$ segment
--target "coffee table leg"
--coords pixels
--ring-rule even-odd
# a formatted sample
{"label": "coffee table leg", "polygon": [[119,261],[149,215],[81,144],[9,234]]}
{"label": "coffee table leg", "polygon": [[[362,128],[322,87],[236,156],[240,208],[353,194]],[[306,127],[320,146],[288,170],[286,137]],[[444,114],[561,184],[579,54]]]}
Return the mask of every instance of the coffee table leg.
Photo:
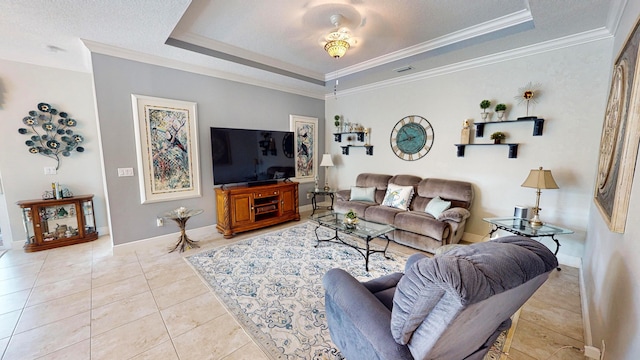
{"label": "coffee table leg", "polygon": [[368,266],[370,251],[370,245],[371,237],[369,236],[368,235],[365,241],[366,245],[365,260],[365,269],[368,273]]}
{"label": "coffee table leg", "polygon": [[[560,242],[555,238],[555,235],[552,235],[551,238],[556,244],[556,251],[555,249],[554,255],[558,255],[557,254],[559,250],[560,245],[561,246]],[[559,265],[557,268],[558,271],[561,271],[561,269]]]}

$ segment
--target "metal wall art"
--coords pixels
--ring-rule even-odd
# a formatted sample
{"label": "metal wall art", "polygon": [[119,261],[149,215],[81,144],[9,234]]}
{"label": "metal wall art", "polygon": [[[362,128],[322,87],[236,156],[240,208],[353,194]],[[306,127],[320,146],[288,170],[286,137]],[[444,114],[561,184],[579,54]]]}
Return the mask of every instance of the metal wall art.
{"label": "metal wall art", "polygon": [[39,103],[36,110],[29,111],[28,116],[24,117],[22,121],[29,128],[19,128],[18,133],[25,135],[33,134],[25,143],[30,153],[42,155],[56,160],[56,170],[59,170],[60,155],[67,157],[73,151],[82,152],[86,149],[78,145],[85,141],[83,137],[72,130],[77,124],[76,120],[69,117],[66,112],[60,112],[47,103]]}

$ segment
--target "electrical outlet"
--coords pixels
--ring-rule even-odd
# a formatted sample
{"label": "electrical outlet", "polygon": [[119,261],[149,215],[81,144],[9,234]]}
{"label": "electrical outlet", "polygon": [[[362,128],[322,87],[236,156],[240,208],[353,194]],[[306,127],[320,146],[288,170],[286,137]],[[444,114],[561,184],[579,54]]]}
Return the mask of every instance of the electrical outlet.
{"label": "electrical outlet", "polygon": [[117,169],[118,173],[118,176],[121,177],[129,177],[134,176],[133,172],[133,168],[119,168]]}
{"label": "electrical outlet", "polygon": [[597,360],[601,360],[601,354],[600,350],[596,347],[592,346],[585,346],[584,349],[584,354],[586,358]]}
{"label": "electrical outlet", "polygon": [[54,167],[44,167],[44,174],[47,175],[56,175],[57,173],[56,168]]}
{"label": "electrical outlet", "polygon": [[311,198],[311,194],[309,193],[307,193],[306,196],[307,199],[310,199]]}
{"label": "electrical outlet", "polygon": [[157,227],[161,227],[164,226],[164,219],[161,217],[159,217],[156,219]]}

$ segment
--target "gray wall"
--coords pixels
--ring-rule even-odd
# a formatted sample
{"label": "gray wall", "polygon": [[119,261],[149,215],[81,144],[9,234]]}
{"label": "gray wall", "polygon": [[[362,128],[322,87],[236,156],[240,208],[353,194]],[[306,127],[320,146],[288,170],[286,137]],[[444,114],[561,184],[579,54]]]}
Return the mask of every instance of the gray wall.
{"label": "gray wall", "polygon": [[[174,224],[167,224],[163,227],[156,227],[156,216],[180,206],[191,208],[203,208],[205,212],[189,221],[188,228],[202,227],[215,224],[215,194],[213,188],[210,136],[210,126],[259,129],[289,130],[289,114],[317,117],[319,121],[319,134],[324,134],[324,101],[302,96],[178,70],[93,53],[92,58],[99,126],[102,144],[106,190],[114,245],[153,237],[178,231]],[[149,96],[196,102],[197,104],[202,198],[146,204],[140,204],[138,177],[142,175],[137,167],[131,94],[145,95]],[[133,166],[135,177],[117,177],[117,168]],[[308,203],[304,193],[313,186],[313,182],[300,185],[300,205]],[[324,153],[324,140],[322,136],[318,140],[318,153]]]}

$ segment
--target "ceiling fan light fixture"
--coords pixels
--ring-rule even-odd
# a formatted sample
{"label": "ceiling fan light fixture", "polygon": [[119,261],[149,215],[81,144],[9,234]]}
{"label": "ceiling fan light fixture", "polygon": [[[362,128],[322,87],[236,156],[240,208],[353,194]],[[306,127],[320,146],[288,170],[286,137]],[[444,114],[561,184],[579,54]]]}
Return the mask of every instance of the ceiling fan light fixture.
{"label": "ceiling fan light fixture", "polygon": [[350,45],[347,41],[343,40],[331,40],[326,43],[324,47],[325,51],[332,57],[337,59],[345,55],[346,51],[349,49]]}
{"label": "ceiling fan light fixture", "polygon": [[324,46],[325,51],[332,57],[337,59],[345,55],[347,50],[351,47],[350,40],[349,30],[346,28],[340,28],[340,24],[342,19],[343,19],[342,15],[332,15],[330,18],[332,24],[335,26],[336,30],[328,34],[326,37],[327,42]]}

